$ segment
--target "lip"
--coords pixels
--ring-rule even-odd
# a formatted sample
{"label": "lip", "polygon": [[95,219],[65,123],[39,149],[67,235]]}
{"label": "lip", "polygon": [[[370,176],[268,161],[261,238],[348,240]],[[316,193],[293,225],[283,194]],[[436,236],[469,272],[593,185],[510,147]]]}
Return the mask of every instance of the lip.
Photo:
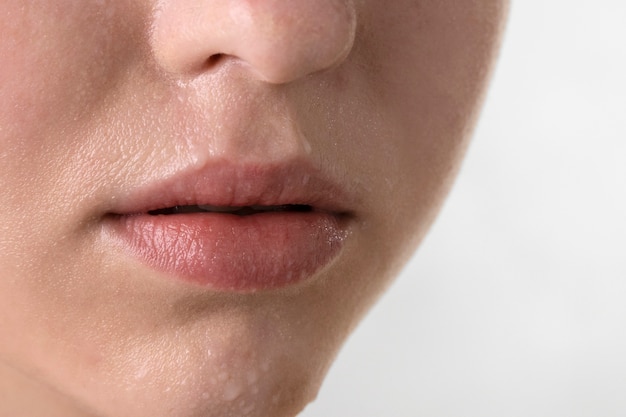
{"label": "lip", "polygon": [[[141,187],[135,188],[114,199],[118,202],[105,215],[105,233],[129,256],[174,279],[220,291],[250,292],[280,288],[309,280],[338,257],[349,233],[353,215],[350,209],[352,200],[339,184],[325,177],[305,161],[295,160],[287,163],[262,165],[256,164],[239,165],[225,161],[215,162],[202,168],[183,171]],[[242,215],[225,212],[184,212],[176,214],[154,214],[175,206],[192,206],[277,208],[281,210],[256,211]]]}

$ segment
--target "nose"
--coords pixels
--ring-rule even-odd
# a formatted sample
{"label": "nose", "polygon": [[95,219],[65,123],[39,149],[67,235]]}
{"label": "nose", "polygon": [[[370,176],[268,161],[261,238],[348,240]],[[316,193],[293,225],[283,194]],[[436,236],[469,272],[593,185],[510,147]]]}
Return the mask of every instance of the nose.
{"label": "nose", "polygon": [[353,46],[357,22],[354,0],[161,0],[156,7],[153,20],[152,47],[157,61],[167,72],[194,74],[210,71],[230,60],[243,64],[259,79],[271,83],[288,83],[309,74],[332,68],[340,63],[346,58]]}

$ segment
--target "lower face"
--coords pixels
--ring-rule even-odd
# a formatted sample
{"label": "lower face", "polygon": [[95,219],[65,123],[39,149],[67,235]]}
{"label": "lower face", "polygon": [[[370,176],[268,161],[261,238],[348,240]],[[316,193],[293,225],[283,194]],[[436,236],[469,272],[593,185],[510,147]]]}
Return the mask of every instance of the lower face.
{"label": "lower face", "polygon": [[356,36],[349,54],[338,65],[287,82],[270,83],[254,77],[248,67],[226,64],[194,75],[164,71],[153,42],[154,2],[127,0],[43,1],[8,0],[3,3],[0,45],[0,231],[0,388],[19,393],[0,410],[26,410],[38,398],[48,411],[57,407],[61,415],[134,416],[294,416],[313,397],[344,338],[394,277],[425,234],[450,186],[464,151],[488,77],[505,7],[501,0],[457,1],[347,1],[356,12]]}

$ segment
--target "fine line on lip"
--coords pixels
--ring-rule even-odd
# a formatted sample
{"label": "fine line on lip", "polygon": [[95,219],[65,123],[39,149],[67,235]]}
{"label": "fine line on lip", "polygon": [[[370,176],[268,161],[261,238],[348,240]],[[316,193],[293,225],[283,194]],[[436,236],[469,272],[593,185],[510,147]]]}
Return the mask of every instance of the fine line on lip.
{"label": "fine line on lip", "polygon": [[349,232],[349,225],[333,215],[316,212],[295,213],[277,212],[248,216],[223,215],[218,213],[167,215],[154,216],[143,214],[109,218],[104,229],[108,240],[118,248],[122,257],[129,256],[138,260],[149,268],[177,281],[194,284],[212,291],[246,293],[281,288],[312,279],[317,273],[338,257]]}
{"label": "fine line on lip", "polygon": [[339,183],[325,178],[319,171],[300,161],[292,161],[281,164],[265,165],[244,165],[234,164],[227,161],[219,161],[199,169],[190,169],[156,180],[151,183],[130,188],[116,197],[108,212],[117,215],[126,215],[143,213],[175,207],[194,206],[202,206],[226,208],[233,207],[255,207],[308,206],[313,210],[345,215],[349,215],[355,205],[353,200]]}

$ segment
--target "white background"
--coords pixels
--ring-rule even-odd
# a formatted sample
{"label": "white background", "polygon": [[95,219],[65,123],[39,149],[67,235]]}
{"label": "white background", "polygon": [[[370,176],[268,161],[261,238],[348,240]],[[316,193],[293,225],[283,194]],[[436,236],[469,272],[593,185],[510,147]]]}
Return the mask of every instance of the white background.
{"label": "white background", "polygon": [[514,0],[504,47],[485,110],[457,184],[426,241],[392,289],[387,293],[346,345],[319,396],[301,417],[545,417],[625,417],[626,413],[626,2],[618,0]]}

